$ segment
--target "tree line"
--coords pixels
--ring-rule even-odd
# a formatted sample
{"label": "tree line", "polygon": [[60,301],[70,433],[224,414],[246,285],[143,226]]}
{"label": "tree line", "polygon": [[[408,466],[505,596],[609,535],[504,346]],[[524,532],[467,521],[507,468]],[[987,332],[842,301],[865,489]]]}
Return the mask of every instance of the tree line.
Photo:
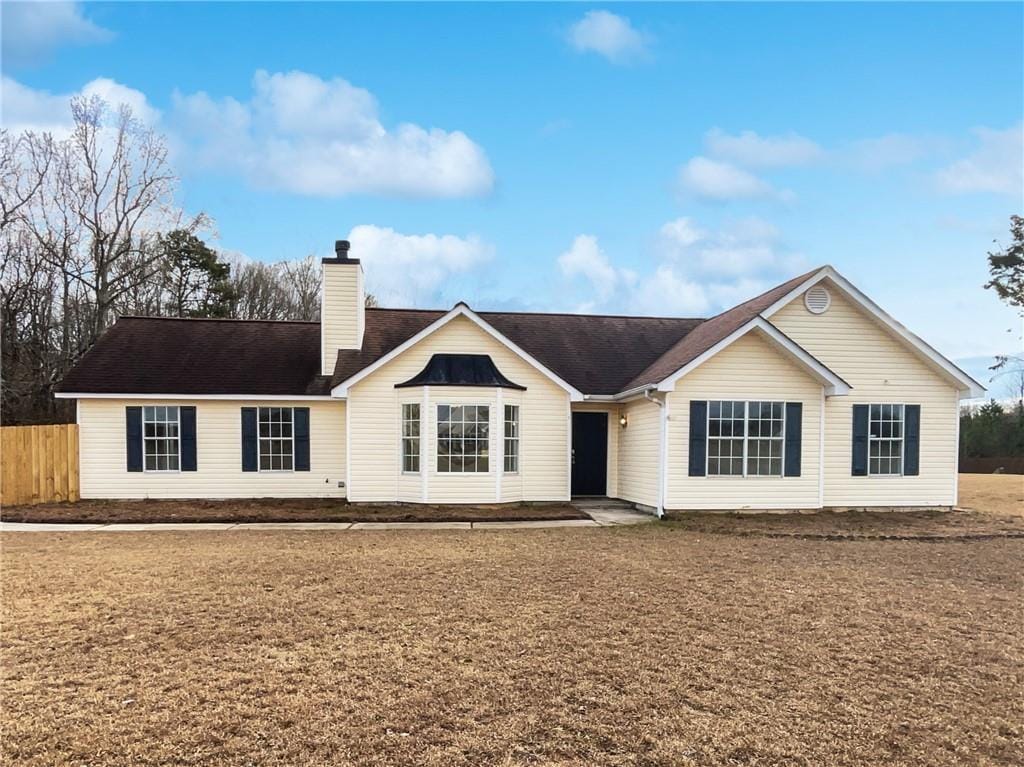
{"label": "tree line", "polygon": [[0,129],[0,370],[2,374],[0,413],[4,424],[40,423],[73,420],[73,404],[52,398],[53,387],[119,315],[132,315],[291,320],[319,319],[320,287],[319,263],[313,256],[272,264],[223,256],[201,239],[213,232],[213,220],[204,213],[188,215],[174,203],[178,179],[171,166],[165,137],[137,120],[127,106],[112,108],[101,99],[78,97],[70,101],[73,128],[67,138],[29,131],[16,134]]}

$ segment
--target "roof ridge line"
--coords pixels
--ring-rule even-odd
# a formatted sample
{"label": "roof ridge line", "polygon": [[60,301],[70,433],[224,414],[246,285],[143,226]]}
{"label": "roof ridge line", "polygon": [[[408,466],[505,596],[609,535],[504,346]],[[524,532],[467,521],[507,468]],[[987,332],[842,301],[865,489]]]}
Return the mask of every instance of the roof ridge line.
{"label": "roof ridge line", "polygon": [[[512,310],[508,311],[496,310],[477,310],[473,309],[474,313],[480,315],[511,314],[537,316],[559,316],[582,317],[624,319],[658,320],[691,321],[703,322],[710,318],[698,317],[684,317],[661,315],[612,314],[593,314],[573,312],[553,312]],[[397,307],[381,307],[367,307],[367,311],[385,311],[431,313],[444,314],[451,310],[441,309],[407,308]]]}
{"label": "roof ridge line", "polygon": [[177,317],[161,316],[139,315],[119,315],[117,318],[118,321],[126,319],[135,320],[185,321],[196,322],[252,323],[297,324],[313,324],[318,325],[322,323],[318,320],[286,320],[227,318],[203,317]]}

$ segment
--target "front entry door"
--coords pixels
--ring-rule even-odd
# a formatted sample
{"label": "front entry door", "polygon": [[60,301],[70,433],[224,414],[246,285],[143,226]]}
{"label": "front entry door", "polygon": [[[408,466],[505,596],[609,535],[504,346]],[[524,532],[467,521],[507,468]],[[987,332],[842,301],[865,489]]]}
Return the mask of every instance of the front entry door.
{"label": "front entry door", "polygon": [[571,495],[607,495],[607,462],[608,414],[603,412],[573,412],[572,417],[572,450]]}

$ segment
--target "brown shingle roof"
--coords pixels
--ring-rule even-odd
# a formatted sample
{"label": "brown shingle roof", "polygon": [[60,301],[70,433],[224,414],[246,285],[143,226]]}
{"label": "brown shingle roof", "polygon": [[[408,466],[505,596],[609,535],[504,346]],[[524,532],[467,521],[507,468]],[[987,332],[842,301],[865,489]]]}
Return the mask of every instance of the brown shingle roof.
{"label": "brown shingle roof", "polygon": [[[479,316],[502,334],[568,383],[587,394],[614,394],[621,390],[621,386],[668,349],[683,336],[701,323],[699,319],[662,318],[503,312],[478,312]],[[356,351],[340,350],[332,381],[332,386],[342,382],[389,352],[443,316],[447,312],[375,308],[366,310],[366,324],[363,349]]]}
{"label": "brown shingle roof", "polygon": [[623,391],[647,385],[658,383],[703,353],[764,311],[819,270],[815,269],[792,279],[735,307],[701,323],[699,327],[684,337],[623,387]]}
{"label": "brown shingle roof", "polygon": [[[320,376],[320,323],[123,317],[101,337],[59,385],[58,391],[88,393],[237,394],[321,395],[390,352],[441,317],[445,311],[367,308],[363,349],[339,352],[332,377]],[[585,394],[610,395],[662,380],[757,315],[815,272],[808,272],[709,320],[694,319],[504,312],[480,312],[478,316],[557,375]]]}
{"label": "brown shingle roof", "polygon": [[303,395],[329,393],[329,378],[320,376],[320,323],[128,317],[122,317],[102,336],[60,383],[57,391],[99,393],[235,394]]}

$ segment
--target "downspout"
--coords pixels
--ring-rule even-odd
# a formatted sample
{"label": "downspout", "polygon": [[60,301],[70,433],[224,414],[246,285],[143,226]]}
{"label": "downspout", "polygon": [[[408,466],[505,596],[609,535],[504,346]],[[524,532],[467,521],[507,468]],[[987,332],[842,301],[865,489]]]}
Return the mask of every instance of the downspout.
{"label": "downspout", "polygon": [[658,483],[658,497],[656,509],[656,516],[663,519],[666,494],[665,490],[667,474],[666,470],[667,462],[667,405],[664,399],[658,398],[651,395],[653,388],[646,388],[643,393],[645,399],[656,404],[659,408],[659,460]]}

